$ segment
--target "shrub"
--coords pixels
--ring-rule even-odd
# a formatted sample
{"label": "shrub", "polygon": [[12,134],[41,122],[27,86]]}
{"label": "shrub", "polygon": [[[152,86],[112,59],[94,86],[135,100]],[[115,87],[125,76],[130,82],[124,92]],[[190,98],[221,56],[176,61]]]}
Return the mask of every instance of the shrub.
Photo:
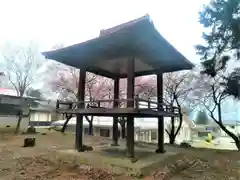
{"label": "shrub", "polygon": [[180,143],[180,147],[185,148],[191,148],[192,147],[189,143],[185,142],[181,142],[183,143]]}

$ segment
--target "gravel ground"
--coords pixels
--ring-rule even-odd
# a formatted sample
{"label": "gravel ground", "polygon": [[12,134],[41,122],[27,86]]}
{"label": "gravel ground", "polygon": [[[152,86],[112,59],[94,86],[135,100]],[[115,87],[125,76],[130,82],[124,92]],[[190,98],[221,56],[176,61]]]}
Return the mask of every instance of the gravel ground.
{"label": "gravel ground", "polygon": [[[64,158],[64,159],[55,153],[55,149],[68,149],[73,147],[74,141],[74,135],[62,135],[58,133],[49,133],[46,135],[36,135],[37,141],[37,146],[33,148],[23,148],[22,145],[24,136],[6,136],[0,140],[0,180],[49,180],[47,179],[59,180],[67,179],[72,180],[85,180],[89,179],[96,180],[106,180],[110,179],[123,180],[133,179],[134,178],[123,175],[119,176],[109,172],[105,169],[100,169],[92,168],[91,166],[82,164],[82,165],[77,164],[70,156],[69,159]],[[240,156],[239,152],[201,149],[181,149],[180,154],[168,158],[163,162],[162,166],[154,170],[150,176],[144,179],[174,180],[240,180]],[[111,141],[98,137],[90,137],[86,136],[84,141],[87,145],[98,146],[104,142],[109,142]],[[176,151],[180,150],[176,147]]]}

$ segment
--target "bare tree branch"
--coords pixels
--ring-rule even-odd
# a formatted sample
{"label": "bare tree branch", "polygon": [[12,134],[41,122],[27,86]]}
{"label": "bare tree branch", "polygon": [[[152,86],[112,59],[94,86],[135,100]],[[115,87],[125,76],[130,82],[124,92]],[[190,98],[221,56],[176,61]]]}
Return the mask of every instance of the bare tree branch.
{"label": "bare tree branch", "polygon": [[5,45],[6,46],[2,49],[2,53],[4,60],[5,70],[9,80],[15,89],[17,93],[17,95],[22,97],[25,93],[28,88],[35,82],[36,82],[36,77],[38,76],[40,69],[44,63],[43,58],[38,51],[37,47],[33,44],[29,44],[29,45],[25,47],[21,46],[17,46]]}
{"label": "bare tree branch", "polygon": [[[23,97],[32,84],[37,81],[36,77],[38,77],[41,68],[43,64],[44,63],[43,58],[38,51],[38,49],[34,44],[30,44],[27,46],[14,46],[7,44],[6,44],[2,50],[1,53],[3,57],[4,61],[4,65],[5,71],[10,82],[16,91],[17,95],[18,96]],[[22,120],[22,112],[23,111],[19,112],[19,116],[16,128],[15,133],[19,133],[21,120]],[[23,104],[20,105],[23,106]]]}

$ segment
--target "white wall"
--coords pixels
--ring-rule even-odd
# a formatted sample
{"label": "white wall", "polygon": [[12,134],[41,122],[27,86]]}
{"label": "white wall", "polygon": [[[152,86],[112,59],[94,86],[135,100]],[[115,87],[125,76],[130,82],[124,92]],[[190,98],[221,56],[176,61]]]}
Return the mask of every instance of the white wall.
{"label": "white wall", "polygon": [[[137,131],[135,137],[136,140],[139,141],[149,142],[153,143],[157,143],[157,123],[157,119],[155,118],[143,118],[141,122],[139,125],[140,130]],[[176,143],[178,143],[178,144],[184,141],[188,141],[192,140],[192,131],[191,126],[187,123],[185,122],[185,118],[182,123],[182,126],[176,138]],[[170,124],[171,126],[171,122],[170,118],[166,118],[168,117],[164,118],[164,129],[169,129]],[[169,143],[169,137],[165,130],[164,132],[164,141],[165,143]],[[175,119],[175,129],[177,129],[179,123],[179,119]],[[156,134],[156,135],[153,136],[153,134]],[[186,118],[186,116],[183,117]]]}
{"label": "white wall", "polygon": [[46,122],[47,121],[51,121],[51,113],[47,112],[42,112],[32,111],[30,114],[30,119],[31,123],[33,121],[38,122],[42,121]]}
{"label": "white wall", "polygon": [[[226,127],[227,129],[235,134],[240,134],[240,126],[238,123],[237,125],[226,125]],[[224,132],[221,128],[221,135],[224,136],[229,136]],[[234,128],[231,127],[233,126]]]}
{"label": "white wall", "polygon": [[[158,136],[157,129],[141,129],[137,131],[135,135],[135,140],[138,141],[149,142],[153,143],[157,143],[158,139],[157,141]],[[179,144],[184,141],[188,141],[192,140],[191,130],[190,129],[186,127],[182,127],[180,130],[180,131],[175,140],[175,143]],[[165,130],[164,133],[164,143],[169,143],[169,137]],[[153,135],[154,133],[154,137]]]}
{"label": "white wall", "polygon": [[240,125],[237,125],[236,127],[236,131],[239,135],[240,133]]}
{"label": "white wall", "polygon": [[[13,131],[12,132],[16,129],[18,118],[18,116],[2,116],[1,114],[0,119],[0,132],[9,132]],[[23,117],[21,121],[20,127],[20,131],[22,132],[27,130],[29,122],[29,117]],[[9,127],[6,126],[11,126]]]}

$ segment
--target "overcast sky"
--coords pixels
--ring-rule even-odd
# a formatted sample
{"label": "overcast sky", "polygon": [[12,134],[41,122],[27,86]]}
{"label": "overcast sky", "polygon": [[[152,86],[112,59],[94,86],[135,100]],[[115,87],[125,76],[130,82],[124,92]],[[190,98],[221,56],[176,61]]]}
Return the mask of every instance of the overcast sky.
{"label": "overcast sky", "polygon": [[98,36],[101,29],[108,28],[119,24],[142,16],[148,13],[150,16],[159,32],[182,53],[190,60],[194,62],[200,61],[195,54],[193,46],[201,41],[202,26],[198,22],[198,14],[203,4],[209,2],[209,0],[154,0],[150,1],[142,0],[121,0],[117,1],[113,0],[30,0],[0,0],[0,44],[8,41],[21,43],[26,42],[31,40],[37,42],[41,46],[41,50],[48,50],[56,44],[63,44],[68,45],[81,42]]}
{"label": "overcast sky", "polygon": [[[51,49],[54,45],[59,44],[69,45],[81,42],[98,36],[101,29],[105,29],[136,18],[149,14],[155,26],[160,33],[183,54],[191,61],[195,63],[199,62],[199,57],[195,54],[194,45],[202,42],[201,36],[203,31],[202,27],[198,21],[199,12],[204,4],[209,2],[209,0],[133,0],[45,0],[0,0],[0,44],[7,42],[18,43],[22,44],[31,41],[38,43],[42,51]],[[240,115],[237,110],[233,110],[234,114],[230,115],[231,119]],[[229,106],[233,107],[234,102],[230,102]]]}

